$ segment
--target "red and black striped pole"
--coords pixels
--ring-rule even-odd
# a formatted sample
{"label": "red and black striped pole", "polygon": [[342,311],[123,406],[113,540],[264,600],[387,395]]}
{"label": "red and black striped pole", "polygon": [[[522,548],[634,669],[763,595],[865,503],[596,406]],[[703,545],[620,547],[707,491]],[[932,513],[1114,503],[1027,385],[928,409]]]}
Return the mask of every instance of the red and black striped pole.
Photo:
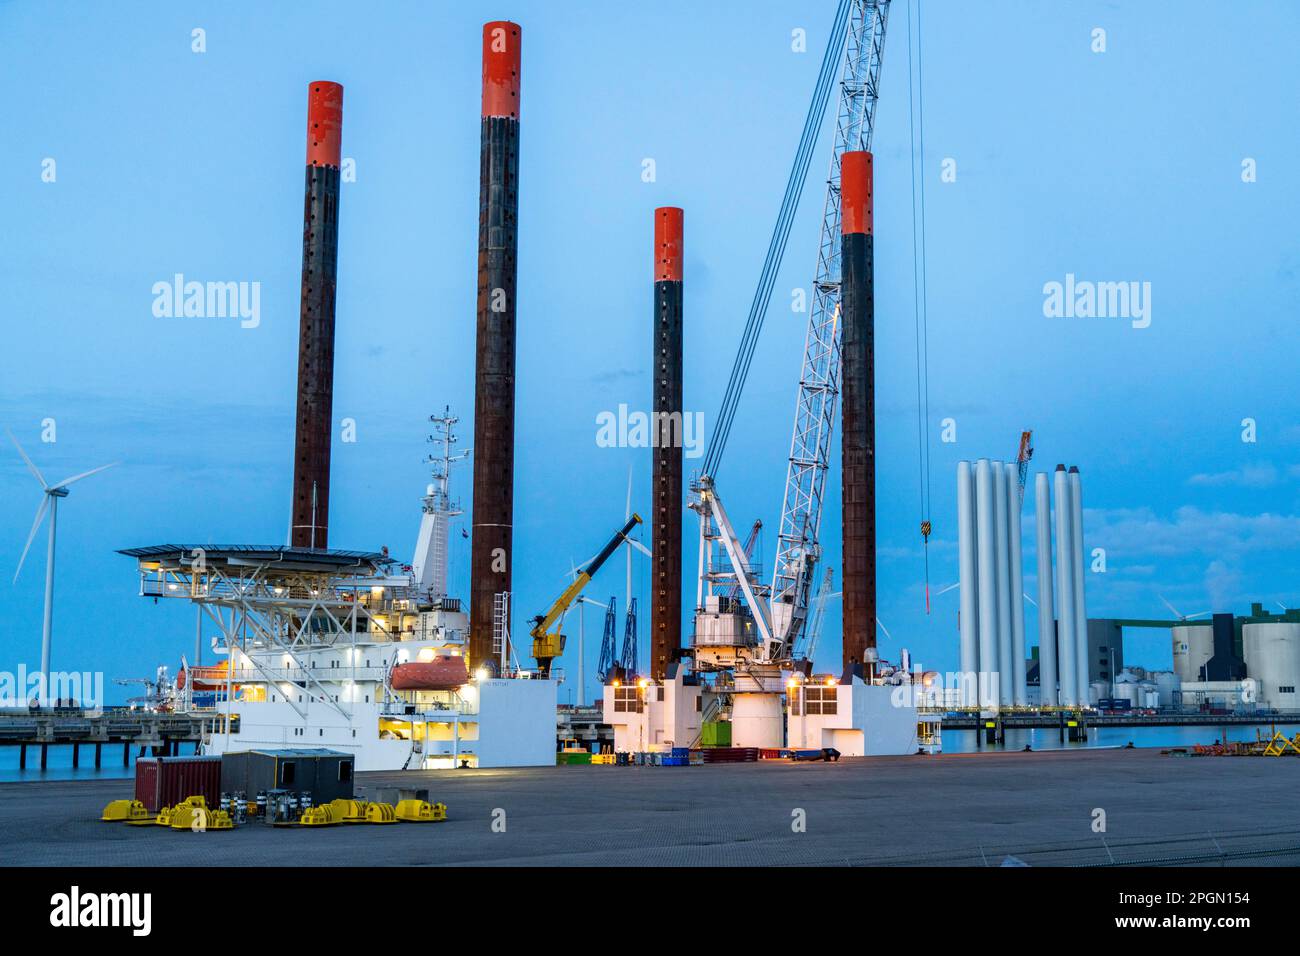
{"label": "red and black striped pole", "polygon": [[843,546],[843,661],[846,669],[863,663],[866,649],[876,647],[875,463],[873,230],[872,223],[872,153],[852,150],[841,155],[841,210],[842,226],[841,271],[842,381],[843,433],[842,438]]}
{"label": "red and black striped pole", "polygon": [[683,331],[683,210],[674,206],[655,209],[654,229],[655,245],[653,273],[655,308],[653,342],[654,354],[653,411],[654,416],[653,469],[654,514],[653,519],[653,557],[655,569],[655,589],[651,617],[651,678],[663,680],[674,653],[681,645],[682,496],[683,442],[683,370],[682,355]]}
{"label": "red and black striped pole", "polygon": [[471,549],[470,667],[485,667],[495,674],[499,662],[493,647],[495,596],[511,590],[512,574],[513,479],[514,471],[517,235],[521,36],[519,24],[502,21],[486,23],[483,30],[482,97],[474,445],[472,538]]}
{"label": "red and black striped pole", "polygon": [[291,542],[294,547],[328,548],[329,498],[339,208],[343,87],[334,82],[316,81],[309,85],[307,145],[298,373],[298,386]]}

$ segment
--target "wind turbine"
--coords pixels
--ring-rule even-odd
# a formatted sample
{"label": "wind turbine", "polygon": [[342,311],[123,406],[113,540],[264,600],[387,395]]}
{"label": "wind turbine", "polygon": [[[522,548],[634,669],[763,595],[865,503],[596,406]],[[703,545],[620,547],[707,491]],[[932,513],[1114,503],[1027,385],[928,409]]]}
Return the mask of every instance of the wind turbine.
{"label": "wind turbine", "polygon": [[1180,621],[1187,622],[1199,617],[1203,617],[1211,613],[1210,611],[1200,612],[1190,615],[1185,615],[1180,612],[1168,601],[1161,595],[1157,594],[1159,598]]}
{"label": "wind turbine", "polygon": [[36,513],[35,519],[19,560],[13,579],[16,583],[29,550],[47,510],[49,514],[49,524],[42,638],[40,700],[42,706],[48,705],[49,689],[56,538],[58,500],[69,495],[68,486],[83,479],[120,463],[114,462],[79,474],[52,484],[48,484],[11,431],[6,429],[9,436],[29,470],[42,487],[43,497]]}

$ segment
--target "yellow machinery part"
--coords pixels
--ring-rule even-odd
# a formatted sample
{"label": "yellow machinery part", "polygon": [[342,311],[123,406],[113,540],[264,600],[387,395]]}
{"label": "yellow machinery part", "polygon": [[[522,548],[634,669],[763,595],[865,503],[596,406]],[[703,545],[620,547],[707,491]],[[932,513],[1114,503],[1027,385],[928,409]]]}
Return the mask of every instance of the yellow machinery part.
{"label": "yellow machinery part", "polygon": [[230,830],[234,828],[233,823],[227,811],[218,809],[218,810],[210,812],[206,829],[209,830]]}
{"label": "yellow machinery part", "polygon": [[337,822],[350,823],[366,823],[366,802],[353,799],[339,798],[332,801],[329,805]]}
{"label": "yellow machinery part", "polygon": [[101,820],[107,822],[119,822],[150,821],[150,817],[142,802],[135,800],[116,800],[110,802],[104,809]]}
{"label": "yellow machinery part", "polygon": [[[206,800],[202,795],[188,797],[185,801],[172,808],[168,825],[173,829],[203,830],[209,828],[211,821],[211,814],[206,805]],[[160,813],[159,823],[163,826]]]}
{"label": "yellow machinery part", "polygon": [[334,815],[332,807],[328,804],[312,807],[304,811],[299,822],[303,826],[331,826],[338,822]]}
{"label": "yellow machinery part", "polygon": [[446,820],[446,806],[440,803],[432,804],[422,800],[408,799],[399,801],[395,809],[395,814],[398,819],[408,822],[440,822]]}
{"label": "yellow machinery part", "polygon": [[562,655],[565,643],[565,637],[557,631],[534,637],[532,644],[532,655],[536,660],[553,659]]}
{"label": "yellow machinery part", "polygon": [[173,808],[165,806],[161,808],[154,821],[154,824],[165,827],[171,827]]}
{"label": "yellow machinery part", "polygon": [[397,823],[397,819],[394,807],[390,804],[370,802],[366,804],[365,816],[368,823],[385,824]]}

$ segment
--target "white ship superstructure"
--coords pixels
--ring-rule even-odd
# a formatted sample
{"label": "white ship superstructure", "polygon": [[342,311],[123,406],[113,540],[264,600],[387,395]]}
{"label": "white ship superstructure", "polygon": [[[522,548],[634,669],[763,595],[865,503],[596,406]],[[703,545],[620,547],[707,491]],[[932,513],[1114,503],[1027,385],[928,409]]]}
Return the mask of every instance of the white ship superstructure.
{"label": "white ship superstructure", "polygon": [[160,545],[122,551],[138,561],[142,596],[187,599],[197,604],[216,629],[211,650],[225,660],[213,667],[185,667],[177,680],[183,707],[201,700],[229,717],[225,730],[203,742],[209,754],[263,747],[310,746],[354,752],[357,770],[376,770],[549,765],[555,762],[556,684],[517,667],[504,619],[495,676],[465,655],[470,622],[458,599],[446,595],[450,519],[458,512],[447,491],[451,456],[453,417],[435,418],[444,448],[426,496],[413,563],[401,566],[386,553],[269,546]]}

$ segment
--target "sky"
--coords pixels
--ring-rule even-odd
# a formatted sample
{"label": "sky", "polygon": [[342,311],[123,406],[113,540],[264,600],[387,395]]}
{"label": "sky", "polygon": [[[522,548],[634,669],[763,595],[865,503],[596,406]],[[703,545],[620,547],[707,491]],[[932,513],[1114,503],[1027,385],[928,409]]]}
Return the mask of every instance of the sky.
{"label": "sky", "polygon": [[[307,83],[323,78],[344,84],[343,154],[356,168],[341,197],[330,544],[410,554],[418,527],[430,415],[450,404],[472,445],[481,24],[509,18],[523,27],[514,617],[536,615],[622,522],[630,469],[635,509],[649,508],[650,451],[597,445],[598,414],[650,405],[652,209],[663,204],[685,208],[685,407],[704,414],[706,442],[733,362],[834,15],[834,2],[518,2],[277,4],[1,2],[0,297],[0,415],[48,478],[122,461],[74,486],[59,512],[53,668],[137,678],[193,649],[193,608],[139,598],[135,565],[115,549],[166,542],[283,543],[290,517]],[[1034,429],[1034,471],[1075,463],[1083,473],[1086,547],[1105,549],[1105,571],[1087,574],[1089,616],[1168,617],[1165,599],[1185,614],[1300,603],[1300,400],[1293,385],[1300,240],[1297,236],[1300,70],[1294,55],[1300,8],[1283,0],[1221,3],[893,2],[875,131],[877,450],[880,654],[946,671],[957,668],[957,590],[925,600],[922,488],[928,488],[930,593],[956,582],[955,473],[959,459],[1014,458],[1020,431]],[[717,484],[738,527],[763,519],[762,568],[772,568],[807,314],[792,310],[793,290],[811,285],[830,148],[829,123],[819,145]],[[8,443],[0,451],[0,669],[39,664],[45,532],[12,580],[42,493]],[[260,320],[156,317],[152,286],[179,273],[192,280],[260,283]],[[1068,277],[1149,288],[1147,318],[1047,316],[1045,286]],[[835,443],[823,525],[824,564],[839,569],[839,443]],[[1129,630],[1127,662],[1169,667],[1168,632]],[[918,403],[916,266],[923,262],[928,388]],[[816,664],[839,670],[839,604],[830,604]],[[627,599],[620,560],[592,582],[591,597]],[[600,611],[587,610],[587,700],[594,695]],[[454,590],[468,596],[468,541],[459,539],[451,559]],[[1025,511],[1026,591],[1035,594],[1034,519]],[[924,257],[915,256],[913,195],[924,189]],[[574,699],[577,642],[570,636],[561,701]],[[649,564],[635,557],[635,591],[647,605]],[[684,510],[685,555],[693,556],[697,521]],[[470,472],[462,468],[453,489],[469,508]],[[695,561],[685,560],[684,595],[693,604]],[[355,422],[356,441],[339,441],[342,419]]]}

